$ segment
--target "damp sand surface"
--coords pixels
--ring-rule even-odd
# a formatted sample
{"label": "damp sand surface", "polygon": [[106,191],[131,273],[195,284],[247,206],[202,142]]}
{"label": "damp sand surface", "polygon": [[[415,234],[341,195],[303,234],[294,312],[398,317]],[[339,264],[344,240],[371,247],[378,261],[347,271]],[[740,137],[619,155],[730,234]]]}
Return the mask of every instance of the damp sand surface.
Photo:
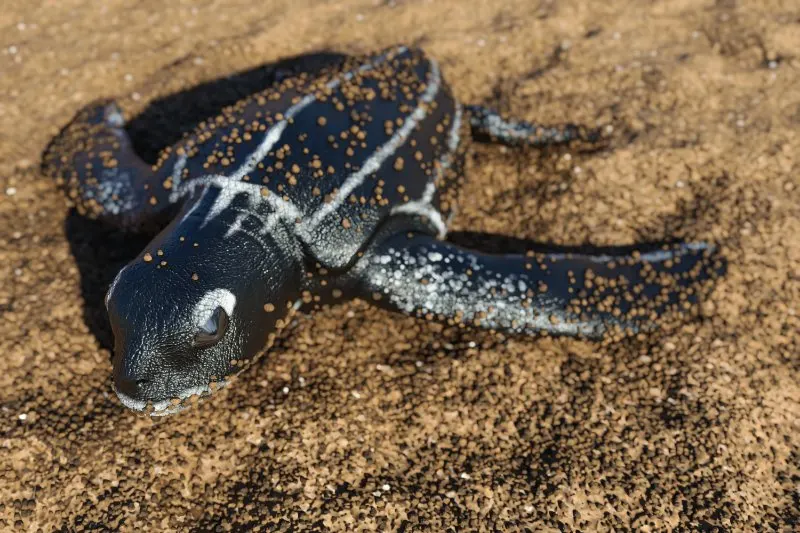
{"label": "damp sand surface", "polygon": [[[10,0],[0,16],[0,530],[233,530],[245,527],[280,530],[547,530],[784,529],[798,528],[800,465],[800,280],[800,133],[800,4],[788,1],[678,1],[646,2],[417,0],[318,2],[307,1],[109,2]],[[469,177],[453,227],[465,245],[480,231],[514,238],[569,245],[617,245],[677,238],[718,241],[729,261],[728,273],[703,306],[702,317],[643,338],[604,344],[565,339],[502,339],[391,314],[354,302],[299,319],[265,358],[242,374],[233,386],[175,417],[154,422],[125,411],[110,391],[109,349],[113,344],[101,301],[116,271],[147,243],[82,219],[70,210],[61,192],[38,171],[42,150],[79,108],[94,99],[116,97],[125,112],[138,150],[148,162],[198,120],[297,65],[284,59],[311,53],[311,63],[333,52],[362,53],[400,42],[419,44],[436,57],[460,100],[484,103],[529,120],[611,126],[609,146],[601,151],[517,151],[479,145],[468,158]]]}

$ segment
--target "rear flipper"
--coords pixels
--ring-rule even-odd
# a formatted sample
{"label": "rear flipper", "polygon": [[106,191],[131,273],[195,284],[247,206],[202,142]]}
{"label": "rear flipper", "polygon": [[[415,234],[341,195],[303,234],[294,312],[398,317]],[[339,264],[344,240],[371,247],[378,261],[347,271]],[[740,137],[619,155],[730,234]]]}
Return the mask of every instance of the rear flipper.
{"label": "rear flipper", "polygon": [[725,271],[724,260],[714,256],[713,246],[702,244],[686,244],[639,254],[623,255],[536,254],[522,255],[487,255],[473,252],[425,235],[404,235],[391,237],[361,261],[359,274],[359,290],[362,297],[386,308],[450,323],[477,326],[513,334],[544,334],[575,336],[598,339],[607,334],[633,333],[654,328],[658,318],[669,313],[683,314],[697,308],[698,298],[708,290],[708,282]]}
{"label": "rear flipper", "polygon": [[590,143],[597,143],[601,137],[600,131],[588,129],[583,126],[572,124],[567,124],[552,126],[545,126],[517,120],[507,119],[492,109],[470,104],[466,109],[469,115],[472,136],[476,141],[498,143],[510,146],[528,146],[541,147],[567,144],[574,141],[582,141]]}
{"label": "rear flipper", "polygon": [[158,225],[157,217],[169,206],[168,184],[154,174],[151,168],[136,155],[124,126],[124,118],[116,105],[107,101],[99,101],[92,104],[81,110],[73,120],[52,142],[43,155],[42,169],[45,174],[54,177],[75,203],[79,212],[91,218],[99,219],[127,229],[142,229]]}

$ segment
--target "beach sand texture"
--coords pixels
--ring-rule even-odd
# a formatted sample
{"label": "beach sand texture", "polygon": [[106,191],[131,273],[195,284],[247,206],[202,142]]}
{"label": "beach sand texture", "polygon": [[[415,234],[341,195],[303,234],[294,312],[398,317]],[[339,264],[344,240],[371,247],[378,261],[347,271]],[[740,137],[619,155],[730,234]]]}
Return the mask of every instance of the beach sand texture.
{"label": "beach sand texture", "polygon": [[[800,161],[800,3],[776,0],[552,1],[545,0],[153,1],[6,0],[0,17],[0,530],[228,531],[249,527],[280,530],[518,531],[559,530],[791,530],[800,521]],[[118,98],[140,154],[149,162],[203,114],[267,83],[284,58],[319,52],[363,53],[402,42],[421,46],[438,60],[457,97],[542,123],[574,122],[613,127],[608,147],[598,152],[514,150],[478,145],[468,159],[469,179],[452,229],[468,244],[476,231],[566,245],[616,245],[676,238],[719,241],[730,265],[697,319],[643,338],[608,345],[565,339],[498,339],[489,334],[444,327],[353,302],[299,319],[268,355],[241,375],[235,385],[177,416],[154,422],[125,411],[110,389],[110,334],[102,300],[115,273],[148,242],[100,226],[71,212],[63,193],[38,170],[43,149],[80,107],[97,98]]]}

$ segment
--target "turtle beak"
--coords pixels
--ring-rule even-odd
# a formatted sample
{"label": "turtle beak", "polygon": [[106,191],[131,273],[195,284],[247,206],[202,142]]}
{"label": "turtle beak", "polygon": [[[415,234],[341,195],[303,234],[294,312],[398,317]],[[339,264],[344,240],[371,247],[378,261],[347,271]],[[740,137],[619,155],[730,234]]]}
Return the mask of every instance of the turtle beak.
{"label": "turtle beak", "polygon": [[211,383],[192,384],[173,375],[160,372],[155,372],[129,362],[143,359],[127,351],[127,356],[117,355],[114,360],[113,389],[122,404],[133,411],[153,416],[164,416],[176,413],[188,407],[193,399],[209,396],[227,384],[226,380],[221,380]]}
{"label": "turtle beak", "polygon": [[117,350],[113,363],[113,388],[123,405],[135,411],[144,411],[148,403],[156,398],[166,398],[164,387],[159,384],[154,374],[135,362],[142,361],[142,357],[136,357],[135,353],[123,348],[123,350]]}

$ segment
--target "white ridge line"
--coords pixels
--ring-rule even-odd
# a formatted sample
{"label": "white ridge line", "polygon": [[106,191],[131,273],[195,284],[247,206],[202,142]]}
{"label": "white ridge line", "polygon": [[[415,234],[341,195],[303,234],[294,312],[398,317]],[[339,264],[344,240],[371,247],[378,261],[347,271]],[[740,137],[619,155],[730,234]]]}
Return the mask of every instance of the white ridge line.
{"label": "white ridge line", "polygon": [[285,115],[288,118],[280,121],[269,129],[263,140],[254,152],[249,155],[244,164],[241,165],[238,170],[227,177],[232,181],[240,181],[244,176],[253,171],[259,162],[263,160],[272,148],[280,139],[288,123],[287,119],[292,119],[299,112],[315,100],[314,95],[306,95],[302,100],[290,108]]}
{"label": "white ridge line", "polygon": [[[235,197],[242,193],[247,194],[249,205],[255,205],[263,201],[268,202],[275,212],[285,219],[293,220],[300,217],[300,212],[292,202],[285,200],[275,193],[270,191],[266,196],[262,195],[262,185],[245,181],[232,181],[228,177],[219,175],[210,175],[194,179],[186,183],[182,195],[192,194],[199,186],[216,186],[221,189],[219,194],[208,212],[201,226],[202,227],[228,207]],[[185,215],[184,219],[193,211],[196,205]]]}
{"label": "white ridge line", "polygon": [[[229,176],[215,175],[200,177],[188,182],[179,191],[177,188],[169,200],[174,201],[188,193],[193,192],[198,184],[212,184],[224,190],[217,198],[200,227],[202,227],[228,207],[238,192],[248,192],[250,203],[254,203],[254,190],[260,195],[260,185],[243,181],[242,178],[252,171],[280,139],[290,120],[305,108],[316,100],[316,96],[309,94],[286,111],[285,118],[270,128],[262,141],[255,151],[249,155],[244,164]],[[377,57],[355,69],[327,83],[328,89],[334,89],[340,85],[343,80],[351,80],[356,74],[368,71],[386,60],[393,51],[398,55],[407,51],[407,47],[402,46]],[[266,198],[280,216],[293,220],[301,217],[300,210],[290,201],[279,198],[277,194],[271,192]],[[182,172],[186,162],[179,160],[173,170],[173,174]],[[246,189],[253,186],[258,189]]]}
{"label": "white ridge line", "polygon": [[188,157],[184,148],[184,153],[179,156],[173,167],[171,176],[172,180],[172,185],[175,189],[180,186],[182,178],[182,173],[185,167]]}
{"label": "white ridge line", "polygon": [[[243,165],[234,173],[230,175],[230,179],[238,181],[254,169],[258,163],[263,160],[271,149],[279,140],[289,121],[318,98],[313,94],[308,94],[299,102],[288,109],[283,120],[272,126],[259,146],[247,159]],[[345,74],[325,84],[328,89],[335,89],[340,85],[343,79],[349,82],[356,74],[370,70],[387,59],[388,54],[383,54],[356,69]],[[403,53],[407,47],[401,47],[397,49],[398,53]]]}
{"label": "white ridge line", "polygon": [[338,208],[347,196],[357,187],[362,184],[366,176],[378,170],[384,161],[393,154],[406,141],[412,130],[426,115],[427,104],[433,101],[440,87],[441,80],[437,61],[430,59],[430,79],[419,104],[410,116],[405,121],[400,129],[367,160],[360,170],[347,178],[333,200],[318,210],[307,224],[303,224],[302,229],[306,234],[312,231],[329,215]]}
{"label": "white ridge line", "polygon": [[[437,230],[438,237],[442,239],[447,235],[447,225],[443,220],[440,211],[434,208],[431,202],[435,193],[435,182],[429,181],[421,198],[417,200],[410,201],[395,207],[391,210],[391,214],[400,213],[407,213],[426,217],[433,223]],[[444,172],[452,163],[451,159],[460,142],[460,138],[458,133],[461,126],[462,116],[462,107],[456,102],[455,112],[452,126],[448,136],[448,151],[441,159],[440,172]]]}
{"label": "white ridge line", "polygon": [[408,202],[391,210],[391,214],[402,213],[406,213],[428,218],[437,230],[437,236],[443,239],[447,233],[447,227],[443,220],[440,212],[431,205],[431,201],[435,191],[435,185],[432,183],[428,183],[425,191],[421,199]]}
{"label": "white ridge line", "polygon": [[448,136],[448,146],[449,154],[454,154],[460,142],[460,136],[459,132],[462,122],[463,109],[460,103],[456,101],[455,104],[455,112],[452,126]]}

